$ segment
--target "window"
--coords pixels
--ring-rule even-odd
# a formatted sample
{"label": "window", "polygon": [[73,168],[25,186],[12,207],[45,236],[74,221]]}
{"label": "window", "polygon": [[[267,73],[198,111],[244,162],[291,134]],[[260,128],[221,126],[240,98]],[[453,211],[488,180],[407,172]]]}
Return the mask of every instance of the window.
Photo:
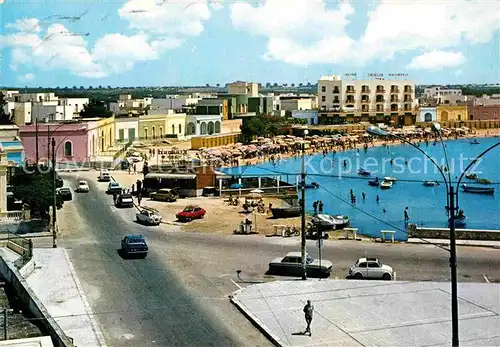
{"label": "window", "polygon": [[175,134],[175,125],[172,125],[172,134]]}
{"label": "window", "polygon": [[326,97],[324,96],[320,97],[323,99],[321,99],[323,103],[324,102],[326,101]]}
{"label": "window", "polygon": [[363,268],[367,268],[367,263],[365,262],[363,262],[359,264],[358,267]]}
{"label": "window", "polygon": [[432,114],[428,112],[424,115],[424,121],[427,122],[431,122],[432,120]]}
{"label": "window", "polygon": [[119,129],[119,140],[122,141],[124,140],[124,129]]}
{"label": "window", "polygon": [[322,86],[321,89],[322,92],[326,92],[326,87],[324,86]]}
{"label": "window", "polygon": [[379,268],[379,264],[375,262],[369,262],[368,265],[369,268]]}
{"label": "window", "polygon": [[179,133],[180,134],[182,134],[182,125],[180,124],[178,125]]}
{"label": "window", "polygon": [[73,155],[72,150],[72,142],[68,140],[68,141],[65,142],[64,147],[64,155],[67,156],[71,157]]}

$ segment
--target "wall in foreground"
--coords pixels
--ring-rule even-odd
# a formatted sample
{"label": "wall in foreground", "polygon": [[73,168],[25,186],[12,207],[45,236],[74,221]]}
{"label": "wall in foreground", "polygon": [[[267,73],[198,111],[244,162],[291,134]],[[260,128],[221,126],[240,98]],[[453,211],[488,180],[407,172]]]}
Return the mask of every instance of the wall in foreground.
{"label": "wall in foreground", "polygon": [[[477,240],[500,241],[500,231],[494,230],[482,230],[466,229],[462,229],[456,228],[456,239],[465,240]],[[408,230],[409,237],[426,238],[445,239],[449,239],[449,229],[445,228],[425,228],[419,227],[414,224],[408,224]]]}

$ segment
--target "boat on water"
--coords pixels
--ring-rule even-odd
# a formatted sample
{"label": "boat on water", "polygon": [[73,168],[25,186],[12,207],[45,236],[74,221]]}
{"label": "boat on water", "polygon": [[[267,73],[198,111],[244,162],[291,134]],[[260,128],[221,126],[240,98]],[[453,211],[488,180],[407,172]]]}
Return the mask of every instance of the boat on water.
{"label": "boat on water", "polygon": [[371,172],[366,170],[362,168],[361,167],[358,171],[358,174],[364,176],[370,176],[371,174]]}
{"label": "boat on water", "polygon": [[490,184],[493,182],[490,180],[486,179],[476,178],[475,182],[479,184]]}
{"label": "boat on water", "polygon": [[391,181],[385,181],[385,180],[380,184],[380,188],[383,189],[388,189],[392,188],[393,184],[393,182]]}
{"label": "boat on water", "polygon": [[423,180],[423,185],[426,186],[430,187],[431,186],[435,186],[439,185],[439,182],[437,181],[425,180],[424,182]]}
{"label": "boat on water", "polygon": [[315,182],[311,182],[313,183],[307,184],[305,186],[306,189],[319,188],[319,184]]}
{"label": "boat on water", "polygon": [[471,186],[464,184],[462,186],[463,191],[466,192],[480,194],[494,194],[495,187],[487,187]]}
{"label": "boat on water", "polygon": [[377,186],[377,188],[380,184],[380,181],[377,179],[373,179],[375,180],[370,180],[368,181],[368,185],[373,186]]}
{"label": "boat on water", "polygon": [[389,182],[395,182],[398,180],[394,177],[386,176],[388,177],[383,177],[383,180]]}
{"label": "boat on water", "polygon": [[290,218],[297,217],[301,215],[301,210],[299,206],[283,206],[285,207],[281,207],[271,208],[271,211],[273,218]]}
{"label": "boat on water", "polygon": [[473,139],[475,140],[470,141],[470,144],[480,144],[480,143],[477,139]]}
{"label": "boat on water", "polygon": [[342,215],[334,215],[336,216],[325,214],[317,214],[311,219],[312,224],[321,230],[325,230],[334,229],[332,230],[342,229],[348,226],[350,223],[349,217]]}
{"label": "boat on water", "polygon": [[479,178],[477,174],[473,173],[469,173],[471,174],[467,174],[464,176],[468,179],[475,180]]}

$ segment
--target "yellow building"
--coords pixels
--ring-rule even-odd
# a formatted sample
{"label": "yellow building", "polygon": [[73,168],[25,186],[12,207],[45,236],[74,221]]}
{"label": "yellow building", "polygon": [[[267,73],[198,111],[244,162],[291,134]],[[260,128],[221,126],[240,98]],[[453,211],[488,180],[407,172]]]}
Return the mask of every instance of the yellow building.
{"label": "yellow building", "polygon": [[462,121],[466,121],[469,119],[468,114],[468,108],[469,107],[465,106],[438,105],[436,110],[437,122]]}
{"label": "yellow building", "polygon": [[222,146],[232,144],[239,142],[240,133],[232,133],[228,134],[212,135],[205,136],[191,137],[191,149],[208,148]]}
{"label": "yellow building", "polygon": [[156,114],[154,115],[145,115],[139,117],[139,138],[142,140],[153,140],[163,138],[166,133],[167,125],[167,119],[166,114]]}
{"label": "yellow building", "polygon": [[166,134],[168,135],[177,136],[177,138],[182,139],[184,138],[186,121],[186,114],[184,113],[170,113],[164,116],[166,116]]}

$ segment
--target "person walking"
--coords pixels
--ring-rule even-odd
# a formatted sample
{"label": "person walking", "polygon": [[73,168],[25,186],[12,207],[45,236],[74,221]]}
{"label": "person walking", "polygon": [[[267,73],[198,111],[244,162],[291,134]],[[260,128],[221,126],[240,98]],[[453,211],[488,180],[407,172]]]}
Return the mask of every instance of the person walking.
{"label": "person walking", "polygon": [[321,215],[323,212],[323,202],[321,201],[319,201],[318,206],[318,210]]}
{"label": "person walking", "polygon": [[142,195],[139,193],[138,192],[137,198],[138,202],[138,206],[140,206],[141,205]]}
{"label": "person walking", "polygon": [[379,195],[376,195],[376,202],[379,203],[380,202],[380,198]]}
{"label": "person walking", "polygon": [[318,202],[319,201],[314,201],[312,206],[313,206],[314,213],[315,215],[317,214]]}
{"label": "person walking", "polygon": [[362,198],[364,202],[366,200],[366,196],[365,192],[362,192]]}
{"label": "person walking", "polygon": [[117,193],[115,192],[113,192],[113,197],[114,205],[116,205],[117,197]]}
{"label": "person walking", "polygon": [[133,167],[134,174],[136,174],[136,164],[134,164]]}
{"label": "person walking", "polygon": [[408,207],[405,207],[404,212],[404,218],[405,222],[408,222],[409,220]]}
{"label": "person walking", "polygon": [[305,333],[309,333],[309,336],[311,336],[311,327],[310,327],[312,322],[314,307],[311,302],[311,300],[307,300],[307,304],[304,306],[303,311],[305,315],[306,324],[307,324],[306,328]]}

